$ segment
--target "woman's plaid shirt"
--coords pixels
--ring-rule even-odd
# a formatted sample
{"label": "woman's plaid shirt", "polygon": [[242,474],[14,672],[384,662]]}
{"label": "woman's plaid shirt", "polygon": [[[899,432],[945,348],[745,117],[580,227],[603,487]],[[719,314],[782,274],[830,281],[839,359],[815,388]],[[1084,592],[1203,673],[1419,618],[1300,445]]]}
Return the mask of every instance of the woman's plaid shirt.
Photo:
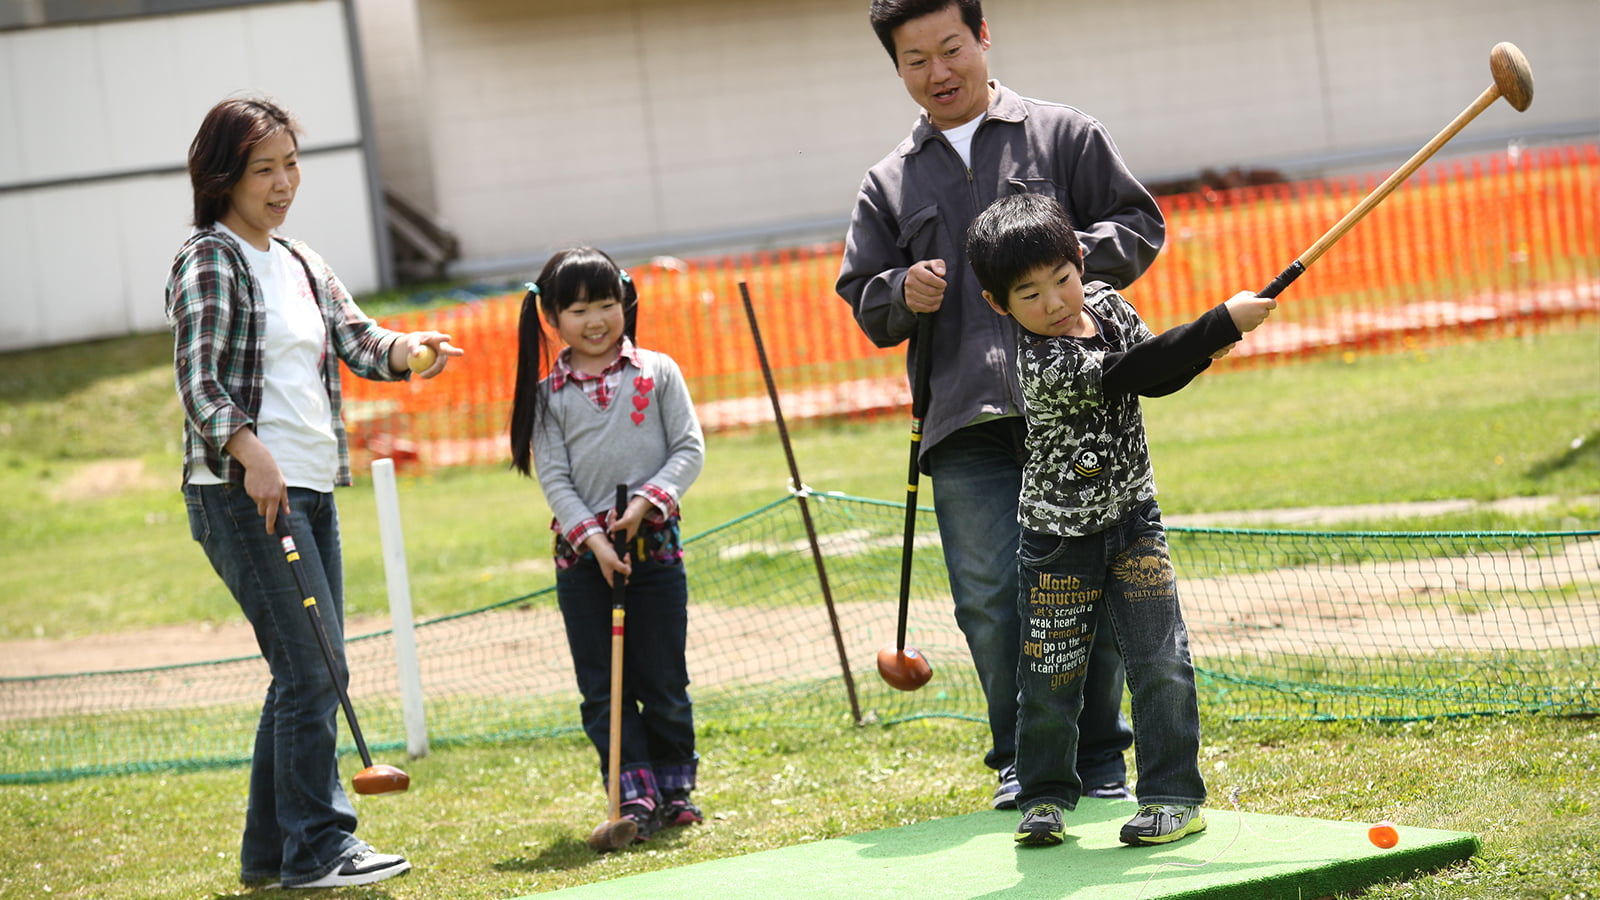
{"label": "woman's plaid shirt", "polygon": [[[212,229],[199,229],[177,253],[166,288],[165,313],[173,334],[176,387],[184,410],[185,483],[194,467],[203,466],[230,483],[243,484],[245,470],[221,448],[242,427],[254,427],[263,395],[265,306],[261,291],[240,249],[230,237]],[[302,242],[274,237],[302,264],[327,326],[321,377],[329,398],[339,457],[336,485],[351,484],[346,433],[341,420],[340,359],[359,377],[385,381],[408,379],[410,372],[395,373],[389,366],[389,349],[401,334],[382,328],[360,310],[326,262]]]}

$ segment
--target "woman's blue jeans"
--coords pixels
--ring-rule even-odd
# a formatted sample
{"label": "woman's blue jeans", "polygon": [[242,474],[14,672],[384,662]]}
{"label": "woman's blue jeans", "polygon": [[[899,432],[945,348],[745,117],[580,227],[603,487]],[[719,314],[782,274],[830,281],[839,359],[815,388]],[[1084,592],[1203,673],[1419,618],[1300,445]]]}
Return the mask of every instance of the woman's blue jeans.
{"label": "woman's blue jeans", "polygon": [[[697,755],[685,652],[687,620],[687,581],[682,563],[662,563],[636,557],[625,588],[623,691],[620,758],[623,773],[651,772],[644,780],[624,777],[624,801],[647,784],[671,795],[694,789]],[[601,779],[609,778],[608,765],[611,676],[611,614],[614,592],[591,555],[571,567],[557,570],[557,593],[581,698],[580,712],[583,728],[599,755]]]}
{"label": "woman's blue jeans", "polygon": [[[956,620],[966,638],[986,700],[993,746],[984,759],[989,768],[1000,769],[1015,762],[1018,707],[1017,665],[1021,646],[1022,619],[1018,606],[1017,548],[1021,529],[1016,517],[1022,482],[1026,425],[1021,418],[1011,417],[973,425],[949,435],[926,453],[934,490],[934,504],[954,603]],[[1121,709],[1124,682],[1121,658],[1112,642],[1098,646],[1090,664],[1077,755],[1077,773],[1089,787],[1126,782],[1124,753],[1134,740]]]}
{"label": "woman's blue jeans", "polygon": [[[1186,631],[1158,504],[1152,499],[1123,521],[1097,533],[1069,538],[1023,530],[1019,558],[1025,626],[1018,676],[1021,689],[1018,746],[1019,805],[1023,808],[1045,799],[1074,809],[1085,787],[1072,765],[1079,742],[1079,715],[1092,647],[1114,642],[1121,648],[1131,695],[1140,804],[1199,805],[1207,795],[1198,764],[1200,729],[1196,690]],[[1112,632],[1101,630],[1108,619]]]}
{"label": "woman's blue jeans", "polygon": [[286,526],[294,538],[343,683],[349,682],[344,660],[342,570],[338,517],[332,494],[290,487],[288,516],[279,515],[276,535],[269,535],[253,500],[237,485],[187,485],[184,490],[192,534],[250,622],[271,675],[256,731],[241,855],[241,878],[247,882],[280,881],[286,887],[319,879],[365,844],[354,836],[358,818],[341,784],[337,763],[338,694],[280,542]]}

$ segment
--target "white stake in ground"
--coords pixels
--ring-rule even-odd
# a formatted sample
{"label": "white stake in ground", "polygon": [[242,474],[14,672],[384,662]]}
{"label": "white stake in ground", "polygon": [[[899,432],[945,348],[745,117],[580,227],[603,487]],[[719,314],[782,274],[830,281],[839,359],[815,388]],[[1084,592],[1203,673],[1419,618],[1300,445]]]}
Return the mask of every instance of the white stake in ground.
{"label": "white stake in ground", "polygon": [[427,756],[429,749],[407,566],[394,467],[392,459],[377,459],[371,465],[390,608],[403,720],[405,725],[408,755],[414,759]]}

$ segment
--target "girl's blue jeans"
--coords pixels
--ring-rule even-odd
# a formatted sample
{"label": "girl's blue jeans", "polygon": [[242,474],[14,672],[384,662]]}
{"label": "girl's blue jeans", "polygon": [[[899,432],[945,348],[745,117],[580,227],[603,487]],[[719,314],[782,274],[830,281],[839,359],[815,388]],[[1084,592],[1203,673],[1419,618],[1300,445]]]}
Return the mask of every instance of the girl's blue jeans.
{"label": "girl's blue jeans", "polygon": [[239,485],[186,485],[184,491],[192,533],[251,624],[271,676],[256,729],[240,858],[242,880],[250,882],[280,881],[286,887],[317,880],[366,844],[355,837],[357,815],[342,787],[337,763],[338,693],[279,540],[286,525],[294,537],[343,685],[348,683],[343,636],[342,565],[338,516],[332,494],[290,487],[290,514],[278,518],[277,535],[269,535],[254,502]]}
{"label": "girl's blue jeans", "polygon": [[[624,801],[635,798],[628,795],[657,786],[669,795],[694,789],[697,755],[686,658],[687,584],[683,564],[657,562],[635,556],[625,592],[623,691],[620,758],[623,773],[650,772],[644,779],[624,777]],[[557,594],[581,696],[580,711],[584,731],[598,752],[602,779],[608,778],[611,646],[613,591],[591,554],[569,568],[557,570]]]}
{"label": "girl's blue jeans", "polygon": [[[997,771],[1014,762],[1017,753],[1018,696],[1017,671],[1022,623],[1017,600],[1019,591],[1016,555],[1020,531],[1016,513],[1021,490],[1026,426],[1019,416],[968,426],[944,438],[926,453],[934,490],[934,504],[958,624],[966,638],[986,700],[992,743],[984,762]],[[1081,723],[1083,738],[1077,749],[1077,773],[1089,787],[1126,782],[1125,752],[1133,741],[1132,731],[1121,711],[1124,684],[1122,662],[1113,643],[1100,644],[1091,659]]]}
{"label": "girl's blue jeans", "polygon": [[1186,630],[1158,504],[1152,499],[1124,520],[1103,531],[1083,536],[1064,537],[1023,530],[1018,558],[1022,592],[1018,600],[1025,620],[1019,669],[1020,703],[1017,756],[1021,808],[1046,800],[1074,809],[1085,788],[1074,768],[1085,677],[1093,645],[1113,640],[1120,648],[1131,695],[1139,804],[1199,805],[1205,801],[1206,788],[1198,766],[1200,731],[1196,689]]}

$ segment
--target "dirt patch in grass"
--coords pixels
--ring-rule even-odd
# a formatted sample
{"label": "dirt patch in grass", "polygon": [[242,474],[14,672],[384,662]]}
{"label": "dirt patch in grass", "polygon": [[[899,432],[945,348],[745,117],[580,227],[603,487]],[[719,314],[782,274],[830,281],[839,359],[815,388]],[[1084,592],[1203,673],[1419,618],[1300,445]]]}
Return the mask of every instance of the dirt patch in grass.
{"label": "dirt patch in grass", "polygon": [[[0,642],[0,677],[29,677],[161,667],[260,655],[252,629],[241,613],[237,620],[159,626],[128,632],[95,634],[67,639],[34,639]],[[364,616],[347,619],[346,633],[353,636],[389,628],[388,616]]]}
{"label": "dirt patch in grass", "polygon": [[103,499],[123,492],[158,489],[174,485],[171,473],[158,474],[150,472],[141,459],[111,459],[92,462],[80,467],[49,492],[52,502],[61,503]]}

